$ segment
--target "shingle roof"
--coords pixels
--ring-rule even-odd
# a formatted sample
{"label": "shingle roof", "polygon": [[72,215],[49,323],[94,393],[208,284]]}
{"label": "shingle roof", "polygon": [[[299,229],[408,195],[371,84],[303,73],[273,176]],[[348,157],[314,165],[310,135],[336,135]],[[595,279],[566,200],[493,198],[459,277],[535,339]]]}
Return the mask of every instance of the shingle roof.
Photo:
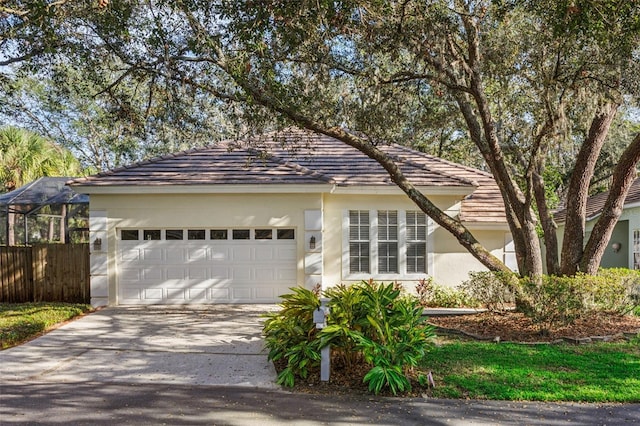
{"label": "shingle roof", "polygon": [[[330,184],[338,187],[369,186],[394,186],[386,171],[376,162],[357,150],[331,137],[293,129],[286,132],[270,134],[245,143],[229,142],[151,159],[146,161],[74,181],[69,184],[86,187],[123,186],[137,186],[141,187],[175,185],[274,184]],[[474,188],[474,192],[463,200],[460,218],[464,221],[492,223],[506,223],[501,195],[491,175],[481,171],[437,158],[402,146],[381,144],[379,148],[393,157],[408,179],[416,186]]]}
{"label": "shingle roof", "polygon": [[[609,192],[609,191],[597,194],[588,198],[587,205],[586,218],[591,219],[600,214],[602,211],[606,202]],[[633,183],[625,199],[624,206],[631,204],[640,202],[640,178],[638,178]],[[566,209],[562,208],[555,213],[554,216],[555,222],[564,223],[566,219]]]}

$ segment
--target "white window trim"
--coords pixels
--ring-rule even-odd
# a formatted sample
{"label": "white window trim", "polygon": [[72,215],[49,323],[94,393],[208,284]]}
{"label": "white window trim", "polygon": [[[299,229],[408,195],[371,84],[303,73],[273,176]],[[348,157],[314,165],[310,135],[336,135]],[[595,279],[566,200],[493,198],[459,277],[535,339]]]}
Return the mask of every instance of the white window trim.
{"label": "white window trim", "polygon": [[[434,255],[433,250],[434,234],[435,228],[432,220],[428,215],[426,218],[427,233],[426,242],[426,273],[407,273],[406,253],[406,214],[407,210],[396,209],[398,218],[398,263],[399,273],[388,273],[382,274],[378,273],[378,209],[373,210],[369,210],[370,226],[369,238],[370,244],[370,273],[350,273],[349,238],[349,211],[362,209],[353,208],[344,210],[342,224],[342,276],[344,280],[367,280],[371,278],[381,281],[410,281],[417,280],[426,276],[433,276],[434,272]],[[390,208],[381,210],[395,210]],[[417,208],[410,211],[417,211]]]}

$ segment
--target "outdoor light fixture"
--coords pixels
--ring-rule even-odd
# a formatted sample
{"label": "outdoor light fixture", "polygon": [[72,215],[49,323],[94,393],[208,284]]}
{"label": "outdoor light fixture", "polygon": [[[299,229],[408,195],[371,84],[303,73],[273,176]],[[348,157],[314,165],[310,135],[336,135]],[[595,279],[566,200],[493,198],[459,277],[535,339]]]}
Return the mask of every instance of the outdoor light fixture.
{"label": "outdoor light fixture", "polygon": [[612,245],[612,250],[613,248],[614,253],[618,253],[620,250],[622,246],[622,244],[618,242],[614,242]]}
{"label": "outdoor light fixture", "polygon": [[93,247],[95,251],[101,251],[102,242],[101,238],[96,238],[93,243]]}
{"label": "outdoor light fixture", "polygon": [[311,236],[309,242],[309,248],[311,249],[315,249],[316,247],[316,240],[315,236]]}

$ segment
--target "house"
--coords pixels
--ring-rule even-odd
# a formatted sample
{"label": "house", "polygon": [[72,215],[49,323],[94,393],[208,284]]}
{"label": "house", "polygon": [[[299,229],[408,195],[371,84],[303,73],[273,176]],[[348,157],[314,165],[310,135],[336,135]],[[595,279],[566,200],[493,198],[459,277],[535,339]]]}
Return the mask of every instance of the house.
{"label": "house", "polygon": [[[615,226],[608,245],[602,258],[600,266],[604,268],[613,268],[617,267],[633,269],[640,269],[640,177],[633,183],[626,197],[622,213]],[[593,228],[603,209],[609,193],[605,192],[589,197],[587,202],[585,244],[588,239]],[[554,217],[558,225],[559,246],[562,247],[562,240],[566,210],[559,210]]]}
{"label": "house", "polygon": [[[432,275],[438,284],[454,286],[468,278],[468,272],[485,269],[449,234],[424,215],[391,181],[387,173],[377,163],[355,149],[329,137],[291,129],[283,133],[264,136],[250,144],[224,143],[162,157],[70,182],[75,191],[90,194],[91,288],[93,304],[271,303],[297,285],[329,287],[338,284],[370,279],[399,282],[411,289],[419,279]],[[484,246],[513,266],[515,258],[500,193],[490,174],[395,145],[379,145],[383,150],[394,157],[410,180],[444,211],[465,223]]]}

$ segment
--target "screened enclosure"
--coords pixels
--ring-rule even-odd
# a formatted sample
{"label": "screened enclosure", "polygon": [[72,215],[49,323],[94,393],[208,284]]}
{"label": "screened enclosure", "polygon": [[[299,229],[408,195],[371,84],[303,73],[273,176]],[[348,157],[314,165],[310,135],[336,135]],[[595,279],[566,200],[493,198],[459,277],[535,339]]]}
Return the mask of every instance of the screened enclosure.
{"label": "screened enclosure", "polygon": [[74,178],[68,177],[44,177],[8,193],[0,194],[0,245],[26,245],[34,243],[75,243],[88,242],[89,231],[88,224],[89,196],[75,192],[65,183]]}

